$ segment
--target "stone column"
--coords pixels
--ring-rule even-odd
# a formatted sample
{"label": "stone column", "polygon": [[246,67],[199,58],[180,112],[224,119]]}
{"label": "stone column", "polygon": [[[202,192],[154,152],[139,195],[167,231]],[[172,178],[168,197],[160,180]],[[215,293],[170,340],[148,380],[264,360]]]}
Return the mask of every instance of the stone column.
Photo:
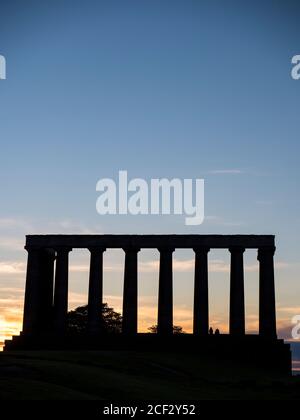
{"label": "stone column", "polygon": [[123,303],[123,318],[122,333],[130,335],[137,334],[138,322],[138,282],[137,259],[137,255],[140,249],[136,248],[125,248],[125,259],[124,280]]}
{"label": "stone column", "polygon": [[39,305],[40,307],[40,329],[44,332],[48,332],[51,330],[52,326],[53,300],[54,278],[54,273],[55,251],[49,248],[47,248],[42,251],[41,260],[41,277]]}
{"label": "stone column", "polygon": [[72,248],[61,247],[56,249],[57,253],[56,262],[55,281],[54,304],[54,328],[55,332],[59,334],[63,334],[66,332],[67,322],[68,298],[68,276],[69,254]]}
{"label": "stone column", "polygon": [[270,338],[276,338],[276,320],[275,297],[274,272],[274,265],[273,258],[275,251],[275,247],[270,247],[266,248],[261,248],[258,250],[259,272],[259,335]]}
{"label": "stone column", "polygon": [[174,252],[174,248],[159,248],[160,256],[159,281],[158,311],[158,320],[157,333],[163,335],[169,335],[173,333],[173,284],[172,261],[172,253]]}
{"label": "stone column", "polygon": [[89,286],[88,299],[88,333],[91,335],[96,335],[100,333],[103,325],[102,309],[103,299],[103,252],[107,249],[103,248],[94,247],[89,249],[90,253],[91,253],[90,258]]}
{"label": "stone column", "polygon": [[27,266],[26,282],[25,295],[24,305],[23,322],[23,335],[33,335],[38,332],[39,314],[39,288],[41,269],[41,250],[36,248],[25,247],[28,253]]}
{"label": "stone column", "polygon": [[207,335],[209,327],[209,308],[208,285],[208,256],[209,248],[194,248],[195,256],[195,261],[194,284],[194,309],[193,330],[194,335]]}
{"label": "stone column", "polygon": [[231,256],[230,281],[230,326],[229,331],[231,335],[236,335],[240,336],[245,334],[245,314],[244,291],[244,277],[243,258],[243,254],[245,249],[241,247],[235,247],[229,249]]}

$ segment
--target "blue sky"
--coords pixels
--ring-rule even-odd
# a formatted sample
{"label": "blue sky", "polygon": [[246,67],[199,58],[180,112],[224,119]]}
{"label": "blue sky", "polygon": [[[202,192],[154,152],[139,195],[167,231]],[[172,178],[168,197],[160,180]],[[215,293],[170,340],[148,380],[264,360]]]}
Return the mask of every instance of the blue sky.
{"label": "blue sky", "polygon": [[[23,289],[24,273],[9,273],[8,265],[25,263],[26,255],[21,249],[25,233],[46,232],[157,233],[274,233],[277,238],[277,303],[283,312],[277,315],[288,327],[292,313],[299,313],[299,206],[299,114],[300,82],[291,78],[291,57],[300,53],[299,6],[295,1],[119,1],[3,1],[0,16],[0,51],[7,59],[7,79],[0,82],[0,185],[1,193],[0,226],[2,272],[0,281],[3,289]],[[99,216],[95,211],[97,179],[107,177],[116,178],[120,169],[127,169],[129,177],[154,178],[205,178],[205,221],[201,226],[187,227],[180,216]],[[226,320],[228,301],[228,274],[225,267],[212,273],[211,286],[215,296],[214,312]],[[252,270],[256,255],[252,254],[246,260],[249,278],[247,289],[253,313],[257,313],[257,274]],[[191,297],[187,277],[179,270],[175,300],[180,308],[189,306]],[[107,294],[116,298],[121,291],[121,270],[118,275],[110,273],[112,279],[107,286]],[[141,291],[155,300],[155,279],[146,267],[144,275],[150,278],[141,285]],[[79,294],[84,292],[79,272],[73,272],[70,289]],[[227,263],[227,252],[212,257],[213,264]],[[193,258],[182,253],[177,255],[180,262]],[[145,254],[144,260],[150,262],[155,257]],[[86,258],[76,254],[78,265]]]}

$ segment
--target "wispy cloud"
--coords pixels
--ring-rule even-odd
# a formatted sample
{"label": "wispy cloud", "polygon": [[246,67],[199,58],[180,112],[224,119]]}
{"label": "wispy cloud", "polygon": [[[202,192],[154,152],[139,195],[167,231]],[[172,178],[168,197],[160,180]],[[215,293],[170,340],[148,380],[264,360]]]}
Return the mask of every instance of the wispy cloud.
{"label": "wispy cloud", "polygon": [[24,235],[12,236],[5,236],[1,235],[1,237],[0,248],[6,251],[24,251],[24,241],[25,243]]}
{"label": "wispy cloud", "polygon": [[25,230],[31,227],[31,224],[27,221],[25,219],[19,218],[13,218],[9,217],[7,218],[4,217],[0,218],[0,229],[4,230],[5,229],[23,229]]}
{"label": "wispy cloud", "polygon": [[25,235],[30,234],[46,234],[50,233],[71,234],[75,233],[78,234],[95,234],[93,233],[101,234],[102,232],[100,225],[86,225],[72,219],[56,220],[45,220],[41,219],[35,220],[27,220],[22,218],[0,217],[0,248],[6,252],[9,251],[24,251]]}
{"label": "wispy cloud", "polygon": [[0,275],[3,274],[9,275],[13,274],[13,275],[17,274],[21,274],[25,273],[26,269],[26,264],[22,262],[0,262]]}
{"label": "wispy cloud", "polygon": [[[209,262],[209,272],[220,273],[230,273],[230,264],[221,259],[210,259]],[[173,272],[189,272],[194,270],[195,263],[194,259],[183,260],[173,259]],[[151,260],[153,261],[141,262],[138,265],[138,269],[140,273],[153,273],[159,271],[159,260]],[[104,272],[124,272],[124,265],[119,263],[114,264],[116,265],[104,265]],[[70,272],[89,272],[89,266],[87,265],[70,265]],[[254,263],[252,264],[245,264],[243,269],[247,272],[258,272],[258,263]],[[274,267],[279,270],[284,269],[289,267],[289,263],[281,262],[274,262]]]}
{"label": "wispy cloud", "polygon": [[[0,262],[0,275],[25,274],[26,270],[26,263],[18,261],[7,261],[5,262]],[[182,259],[182,260],[174,258],[173,261],[173,272],[186,272],[194,270],[195,261],[194,258],[188,259]],[[230,265],[231,264],[221,259],[209,259],[209,272],[230,272]],[[159,259],[146,261],[140,261],[138,264],[138,268],[139,272],[148,273],[157,272],[159,269]],[[117,263],[104,264],[104,272],[124,272],[124,263],[115,262]],[[75,273],[85,273],[89,272],[89,264],[78,264],[74,263],[69,265],[69,271]],[[248,272],[256,272],[258,269],[258,263],[244,264],[244,270]],[[281,270],[290,267],[291,264],[283,261],[277,261],[274,265],[276,269]]]}
{"label": "wispy cloud", "polygon": [[218,175],[224,175],[229,174],[236,175],[244,173],[241,169],[215,169],[217,170],[212,170],[208,172],[209,174]]}
{"label": "wispy cloud", "polygon": [[[222,273],[230,273],[230,263],[227,262],[221,259],[209,259],[209,272]],[[173,270],[176,272],[194,271],[195,261],[193,258],[185,260],[173,259]],[[139,271],[150,272],[159,269],[159,260],[151,261],[140,263],[139,267]],[[245,264],[243,269],[247,272],[254,272],[258,271],[258,262],[251,264]],[[289,267],[288,263],[280,261],[274,263],[275,269],[284,269]]]}
{"label": "wispy cloud", "polygon": [[99,226],[89,226],[72,219],[66,219],[58,221],[54,221],[42,224],[42,227],[39,228],[39,233],[58,232],[62,234],[71,234],[75,233],[80,234],[101,234],[102,232]]}
{"label": "wispy cloud", "polygon": [[[192,259],[183,260],[173,259],[173,272],[186,272],[194,270],[195,261],[192,257]],[[224,272],[229,270],[229,265],[222,260],[211,260],[209,263],[209,270],[215,272]],[[146,272],[152,272],[159,269],[159,260],[152,260],[154,261],[142,262],[139,266],[139,271]]]}
{"label": "wispy cloud", "polygon": [[277,312],[278,311],[285,313],[296,315],[300,314],[300,306],[293,307],[289,306],[278,306],[277,308]]}

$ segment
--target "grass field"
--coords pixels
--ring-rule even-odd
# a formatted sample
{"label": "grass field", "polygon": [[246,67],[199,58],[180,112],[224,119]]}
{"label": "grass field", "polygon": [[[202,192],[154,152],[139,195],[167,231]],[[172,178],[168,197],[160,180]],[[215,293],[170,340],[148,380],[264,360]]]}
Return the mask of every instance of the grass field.
{"label": "grass field", "polygon": [[60,352],[24,351],[22,352],[8,352],[0,353],[0,399],[5,400],[23,399],[62,400],[79,400],[100,399],[135,400],[152,399],[162,400],[183,399],[197,400],[210,399],[300,399],[300,377],[288,378],[280,378],[252,367],[231,363],[224,364],[220,361],[200,358],[195,355],[116,351],[72,351]]}

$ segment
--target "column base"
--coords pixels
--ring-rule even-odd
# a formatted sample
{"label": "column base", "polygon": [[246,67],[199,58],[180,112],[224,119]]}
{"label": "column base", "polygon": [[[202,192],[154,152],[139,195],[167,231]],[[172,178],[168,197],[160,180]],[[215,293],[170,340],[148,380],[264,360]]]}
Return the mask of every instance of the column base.
{"label": "column base", "polygon": [[61,337],[52,334],[36,336],[25,336],[27,335],[14,336],[12,340],[6,340],[4,351],[17,350],[75,350],[126,351],[131,350],[145,352],[161,352],[198,354],[199,357],[208,355],[217,359],[226,361],[231,360],[244,362],[266,369],[283,374],[291,374],[291,358],[290,345],[279,339],[266,339],[257,335],[246,335],[243,337],[233,337],[229,335],[210,335],[202,337],[189,334],[176,334],[167,337],[156,334],[145,333],[127,337],[122,334],[107,334],[95,337],[84,335],[72,335]]}

